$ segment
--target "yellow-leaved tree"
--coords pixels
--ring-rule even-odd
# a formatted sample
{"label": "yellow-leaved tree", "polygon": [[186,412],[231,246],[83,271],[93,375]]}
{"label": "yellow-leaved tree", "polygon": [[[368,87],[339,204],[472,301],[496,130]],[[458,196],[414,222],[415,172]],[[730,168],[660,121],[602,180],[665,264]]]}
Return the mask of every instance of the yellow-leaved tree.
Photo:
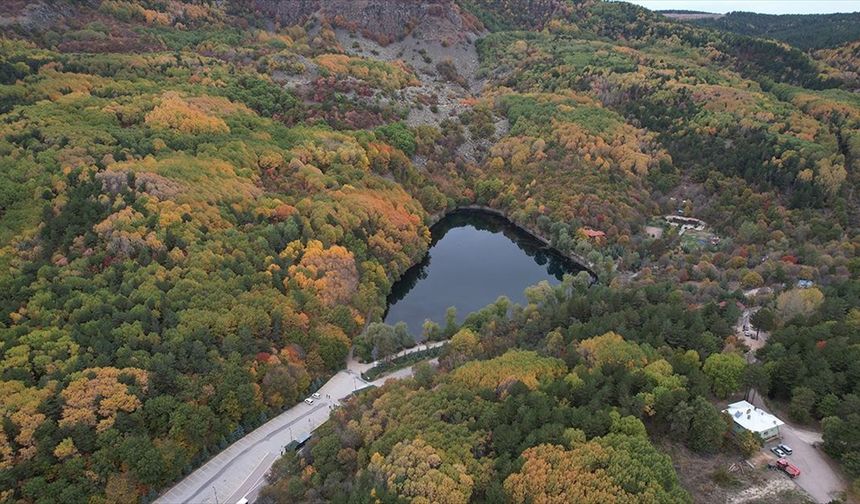
{"label": "yellow-leaved tree", "polygon": [[319,296],[324,305],[330,306],[348,301],[358,286],[358,273],[353,254],[344,247],[337,245],[327,248],[318,240],[310,240],[306,246],[299,264],[290,266],[288,272],[296,281],[300,287],[314,290]]}
{"label": "yellow-leaved tree", "polygon": [[408,441],[403,441],[395,445],[387,457],[375,452],[367,468],[388,490],[408,499],[414,504],[464,504],[468,502],[472,492],[473,480],[467,473],[464,465],[445,462],[440,454],[433,446],[419,438]]}
{"label": "yellow-leaved tree", "polygon": [[78,374],[61,393],[65,403],[59,425],[63,427],[81,423],[87,425],[95,426],[98,431],[104,431],[112,426],[119,411],[132,412],[141,406],[141,402],[126,383],[131,379],[137,387],[145,392],[147,386],[148,376],[146,371],[136,368],[122,368],[104,367],[88,369]]}

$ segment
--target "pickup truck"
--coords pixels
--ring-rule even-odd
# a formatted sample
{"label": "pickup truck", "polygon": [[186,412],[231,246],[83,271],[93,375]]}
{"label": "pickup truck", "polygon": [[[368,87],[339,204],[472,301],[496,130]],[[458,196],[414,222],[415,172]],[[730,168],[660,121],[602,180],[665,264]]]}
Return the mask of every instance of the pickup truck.
{"label": "pickup truck", "polygon": [[793,479],[799,476],[801,472],[797,467],[784,458],[780,458],[774,463],[769,465],[769,467],[780,470],[787,474],[791,478]]}

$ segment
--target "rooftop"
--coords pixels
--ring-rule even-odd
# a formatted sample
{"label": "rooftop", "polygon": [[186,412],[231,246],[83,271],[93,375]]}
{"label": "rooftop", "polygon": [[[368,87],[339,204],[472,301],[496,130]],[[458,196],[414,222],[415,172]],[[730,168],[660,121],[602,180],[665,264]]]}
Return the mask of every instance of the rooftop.
{"label": "rooftop", "polygon": [[745,429],[755,433],[764,432],[774,427],[784,425],[784,422],[775,416],[755,407],[747,401],[740,401],[731,404],[723,411],[731,416],[735,422]]}
{"label": "rooftop", "polygon": [[596,238],[603,237],[605,236],[605,232],[585,227],[581,229],[584,235],[590,238]]}

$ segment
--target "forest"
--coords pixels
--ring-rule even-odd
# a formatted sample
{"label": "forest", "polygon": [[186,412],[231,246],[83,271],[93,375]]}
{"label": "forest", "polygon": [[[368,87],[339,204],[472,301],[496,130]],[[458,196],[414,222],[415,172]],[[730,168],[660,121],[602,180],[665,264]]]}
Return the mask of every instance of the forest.
{"label": "forest", "polygon": [[698,19],[691,21],[698,25],[750,36],[777,39],[804,50],[811,50],[837,46],[860,39],[860,13],[846,13],[793,15],[789,14],[779,15],[758,14],[751,12],[731,12],[717,19]]}
{"label": "forest", "polygon": [[[807,47],[672,20],[630,4],[589,0],[441,0],[392,32],[387,19],[317,15],[282,20],[261,2],[59,0],[56,5],[11,1],[0,6],[0,313],[0,502],[149,502],[216,453],[302,399],[343,367],[351,348],[362,362],[382,358],[414,345],[419,335],[381,323],[392,284],[427,252],[433,219],[461,205],[492,206],[563,253],[585,259],[599,280],[590,289],[583,277],[529,287],[522,307],[504,300],[432,331],[433,339],[449,339],[436,368],[419,363],[414,378],[358,395],[340,408],[303,449],[279,460],[261,497],[269,502],[321,501],[528,502],[527,496],[557,491],[561,500],[688,502],[694,498],[657,440],[669,438],[697,455],[757,450],[756,440],[731,438],[715,404],[755,387],[801,423],[822,428],[825,448],[853,478],[860,476],[856,375],[860,261],[860,97],[856,45],[817,40]],[[756,354],[762,365],[748,366],[732,328],[748,304],[758,304],[772,340]],[[706,220],[712,241],[693,242],[661,219],[676,212]],[[774,293],[750,299],[742,291],[762,287]],[[574,483],[550,490],[555,479]],[[659,238],[645,229],[663,225]]]}
{"label": "forest", "polygon": [[[505,298],[468,317],[439,357],[439,367],[419,363],[413,379],[396,381],[350,399],[300,452],[291,452],[276,463],[259,502],[395,502],[404,497],[413,502],[532,502],[533,496],[544,496],[552,502],[691,502],[691,496],[681,487],[669,457],[650,444],[649,433],[669,435],[700,454],[741,447],[727,435],[729,424],[707,398],[713,394],[724,395],[740,390],[749,374],[739,354],[695,350],[700,343],[680,336],[674,347],[655,337],[662,329],[681,334],[716,330],[737,315],[732,305],[676,310],[675,297],[684,295],[663,283],[642,291],[588,286],[587,282],[569,277],[561,286],[539,285],[529,289],[527,306],[510,306]],[[643,332],[627,331],[626,337],[605,327],[628,327],[624,321],[607,318],[631,305],[627,319],[647,311]],[[576,319],[579,326],[556,325]],[[660,320],[674,320],[664,327]]]}

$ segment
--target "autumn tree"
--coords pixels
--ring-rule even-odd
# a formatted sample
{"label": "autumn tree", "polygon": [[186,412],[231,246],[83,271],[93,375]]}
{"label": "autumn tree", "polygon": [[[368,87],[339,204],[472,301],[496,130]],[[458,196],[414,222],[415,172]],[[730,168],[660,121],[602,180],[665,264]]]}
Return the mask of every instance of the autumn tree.
{"label": "autumn tree", "polygon": [[776,313],[780,320],[787,322],[796,317],[805,317],[811,315],[820,307],[824,300],[824,294],[818,289],[813,287],[805,289],[796,288],[784,292],[779,295],[777,299]]}
{"label": "autumn tree", "polygon": [[581,341],[578,346],[578,351],[592,367],[598,367],[608,364],[620,364],[630,368],[644,366],[647,361],[645,354],[637,343],[625,341],[621,335],[613,332],[608,333]]}
{"label": "autumn tree", "polygon": [[565,449],[556,445],[541,445],[527,449],[522,456],[525,461],[520,471],[509,476],[504,483],[505,493],[515,503],[613,503],[645,501],[664,502],[690,502],[690,497],[680,486],[667,456],[658,453],[644,437],[615,434],[600,438]]}
{"label": "autumn tree", "polygon": [[300,287],[311,289],[317,293],[324,304],[330,306],[348,301],[355,291],[358,285],[358,273],[353,255],[350,251],[343,247],[335,245],[326,249],[319,240],[311,240],[304,248],[302,257],[298,265],[290,266],[289,273],[293,276]]}
{"label": "autumn tree", "polygon": [[447,463],[435,448],[419,438],[413,440],[399,443],[392,448],[391,453],[386,456],[376,453],[372,455],[368,469],[384,487],[398,496],[406,498],[415,503],[426,504],[434,503],[449,504],[464,504],[470,501],[474,480],[465,472],[465,468],[457,464]]}
{"label": "autumn tree", "polygon": [[139,393],[146,392],[148,376],[145,371],[135,368],[109,368],[92,368],[80,373],[61,393],[65,403],[59,425],[69,426],[79,423],[94,426],[100,431],[110,428],[116,419],[117,412],[131,412],[142,406],[138,396],[126,382],[130,379]]}
{"label": "autumn tree", "polygon": [[173,129],[185,133],[197,134],[206,133],[229,133],[229,128],[223,119],[207,114],[202,108],[193,104],[174,92],[168,92],[163,95],[160,104],[146,115],[145,120],[146,124],[154,128],[163,129]]}
{"label": "autumn tree", "polygon": [[455,370],[451,376],[452,380],[470,387],[481,387],[495,389],[504,384],[518,380],[530,388],[536,388],[540,382],[563,376],[567,369],[563,361],[552,358],[540,357],[536,352],[519,350],[511,350],[501,356],[491,360],[469,362]]}

